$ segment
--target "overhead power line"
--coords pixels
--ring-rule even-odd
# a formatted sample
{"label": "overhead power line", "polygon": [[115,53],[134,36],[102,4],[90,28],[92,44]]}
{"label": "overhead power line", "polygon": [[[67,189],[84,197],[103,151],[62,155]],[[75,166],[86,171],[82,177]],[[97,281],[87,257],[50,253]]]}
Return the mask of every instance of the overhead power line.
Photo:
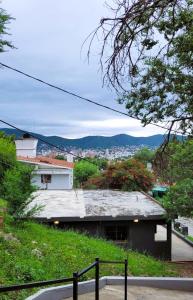
{"label": "overhead power line", "polygon": [[[133,116],[126,113],[113,108],[106,105],[104,105],[98,102],[82,96],[76,93],[72,92],[60,87],[50,83],[31,75],[26,73],[22,71],[7,65],[1,62],[0,61],[0,65],[11,70],[20,74],[27,77],[39,82],[50,87],[58,90],[67,94],[75,97],[88,102],[92,104],[96,105],[103,108],[114,112],[131,118],[139,121],[143,121],[142,120],[138,118]],[[165,126],[160,125],[152,122],[151,122],[147,124],[149,125],[150,124],[157,127],[168,130],[169,129]],[[182,134],[182,132],[175,130],[172,129],[171,131],[177,133]]]}
{"label": "overhead power line", "polygon": [[50,142],[45,140],[42,138],[32,133],[15,126],[12,124],[1,119],[0,118],[0,122],[12,128],[17,130],[23,134],[29,134],[30,136],[35,138],[36,139],[37,139],[42,142],[50,146],[60,150],[61,151],[65,153],[67,153],[79,159],[84,160],[98,167],[98,165],[92,162],[85,158],[75,154],[70,151],[66,150],[65,150],[61,147]]}

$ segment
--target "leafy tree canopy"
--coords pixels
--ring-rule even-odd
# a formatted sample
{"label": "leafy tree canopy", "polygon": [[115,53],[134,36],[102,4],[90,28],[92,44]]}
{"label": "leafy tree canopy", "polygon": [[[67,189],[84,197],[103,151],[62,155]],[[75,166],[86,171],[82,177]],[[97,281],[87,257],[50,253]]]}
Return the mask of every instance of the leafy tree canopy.
{"label": "leafy tree canopy", "polygon": [[139,150],[135,153],[134,158],[140,161],[145,164],[149,163],[147,162],[152,162],[154,158],[155,153],[153,153],[155,152],[146,147],[143,148]]}
{"label": "leafy tree canopy", "polygon": [[[105,75],[105,79],[120,93],[119,102],[124,103],[128,111],[128,114],[141,120],[144,125],[154,122],[170,122],[169,129],[177,129],[184,133],[193,134],[193,22],[193,0],[148,0],[143,1],[137,0],[115,0],[115,7],[112,8],[110,17],[101,19],[101,22],[94,35],[98,34],[102,29],[103,37],[103,44],[101,54],[101,61]],[[110,44],[112,52],[108,49]]]}
{"label": "leafy tree canopy", "polygon": [[74,172],[75,182],[75,186],[82,186],[82,184],[88,180],[88,178],[94,175],[98,174],[99,170],[97,166],[87,161],[82,161],[84,160],[77,162],[75,165]]}
{"label": "leafy tree canopy", "polygon": [[162,180],[171,184],[176,183],[177,181],[189,178],[193,178],[193,139],[187,139],[186,141],[182,142],[175,140],[169,143],[166,150],[161,154],[159,148],[156,153],[154,162],[153,167],[156,174]]}
{"label": "leafy tree canopy", "polygon": [[104,158],[100,158],[96,157],[91,158],[87,157],[87,161],[91,162],[92,163],[97,166],[98,166],[99,169],[102,170],[106,169],[108,162],[108,160]]}
{"label": "leafy tree canopy", "polygon": [[169,190],[167,194],[163,199],[163,204],[167,211],[170,218],[174,218],[176,214],[177,215],[187,217],[193,217],[193,139],[188,139],[183,142],[176,141],[170,142],[165,152],[160,155],[159,150],[157,151],[156,158],[154,161],[154,169],[156,173],[163,181],[167,182],[172,185]]}
{"label": "leafy tree canopy", "polygon": [[8,35],[7,28],[7,26],[13,18],[8,14],[7,13],[6,11],[1,8],[0,9],[0,53],[5,51],[7,47],[8,48],[14,48],[13,44],[4,37],[6,35]]}
{"label": "leafy tree canopy", "polygon": [[184,217],[188,217],[193,218],[193,179],[191,178],[186,178],[188,179],[181,180],[176,183],[163,198],[163,204],[167,211],[168,215],[171,219],[174,219],[176,215]]}

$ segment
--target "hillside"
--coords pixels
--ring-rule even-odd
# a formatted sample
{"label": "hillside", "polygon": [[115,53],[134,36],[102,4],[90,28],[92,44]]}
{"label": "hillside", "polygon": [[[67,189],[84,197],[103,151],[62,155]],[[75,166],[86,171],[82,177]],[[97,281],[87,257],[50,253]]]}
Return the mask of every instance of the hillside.
{"label": "hillside", "polygon": [[[16,226],[11,224],[11,220],[9,217],[5,226],[4,233],[0,232],[0,284],[6,285],[10,284],[44,280],[71,276],[73,271],[81,270],[95,260],[96,257],[109,260],[124,260],[128,255],[129,263],[129,271],[130,275],[139,276],[171,276],[177,274],[172,270],[170,265],[159,261],[147,256],[131,251],[127,252],[111,243],[100,239],[96,239],[70,231],[62,231],[31,222]],[[123,274],[123,266],[119,265],[106,265],[101,268],[101,275],[118,275]],[[24,291],[15,293],[9,293],[6,295],[1,295],[1,300],[19,300],[23,299],[33,291]],[[85,275],[82,280],[93,278],[94,270]]]}
{"label": "hillside", "polygon": [[[34,133],[37,137],[40,137],[46,141],[50,142],[59,146],[66,147],[72,147],[85,149],[92,148],[106,148],[115,147],[134,146],[145,145],[151,147],[158,147],[164,140],[164,135],[160,134],[146,137],[136,137],[124,134],[121,134],[113,136],[108,137],[102,136],[89,136],[81,138],[75,139],[69,139],[56,136],[45,136]],[[16,137],[20,137],[22,133],[14,129],[2,128],[0,130],[3,131],[8,135],[14,134]],[[179,136],[177,137],[180,139],[183,137]],[[39,142],[39,146],[43,143]]]}

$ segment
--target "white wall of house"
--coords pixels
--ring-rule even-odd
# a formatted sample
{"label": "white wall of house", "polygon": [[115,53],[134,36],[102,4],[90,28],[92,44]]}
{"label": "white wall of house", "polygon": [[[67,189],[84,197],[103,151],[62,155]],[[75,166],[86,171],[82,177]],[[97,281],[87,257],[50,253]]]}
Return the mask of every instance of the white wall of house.
{"label": "white wall of house", "polygon": [[[38,162],[27,160],[27,158],[36,158],[37,146],[38,140],[29,136],[29,137],[24,136],[20,139],[15,140],[16,148],[16,153],[18,157],[21,156],[25,158],[20,160],[24,163],[32,165],[35,167],[33,174],[32,183],[37,186],[38,189],[61,190],[67,189],[68,190],[73,188],[73,169],[66,167],[61,166],[56,164],[57,165],[50,164],[46,162]],[[68,160],[72,162],[73,160],[73,156],[68,156]]]}
{"label": "white wall of house", "polygon": [[[38,168],[33,173],[32,183],[38,187],[40,189],[47,189],[51,190],[58,189],[60,190],[65,189],[72,189],[73,187],[73,169],[49,166],[45,167],[39,165]],[[45,175],[51,175],[51,182],[45,183],[42,182],[42,176],[44,176]]]}
{"label": "white wall of house", "polygon": [[38,187],[40,189],[57,190],[68,189],[72,189],[73,185],[73,176],[68,174],[51,174],[51,182],[49,183],[42,183],[41,178],[41,174],[34,174],[32,181],[32,183]]}

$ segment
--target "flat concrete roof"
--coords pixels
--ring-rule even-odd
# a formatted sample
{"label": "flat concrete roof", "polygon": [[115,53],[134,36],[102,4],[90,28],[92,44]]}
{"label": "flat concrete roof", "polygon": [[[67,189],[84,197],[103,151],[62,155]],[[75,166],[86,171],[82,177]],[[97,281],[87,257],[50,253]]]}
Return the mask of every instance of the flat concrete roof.
{"label": "flat concrete roof", "polygon": [[142,219],[162,219],[166,212],[162,206],[151,198],[149,195],[139,192],[126,192],[111,190],[85,190],[77,189],[79,190],[72,189],[74,190],[40,190],[34,193],[34,198],[31,205],[37,204],[43,206],[42,210],[36,215],[36,218],[41,219],[57,219],[69,221],[96,220],[110,220],[114,219],[121,220],[126,220],[133,219],[136,217]]}

